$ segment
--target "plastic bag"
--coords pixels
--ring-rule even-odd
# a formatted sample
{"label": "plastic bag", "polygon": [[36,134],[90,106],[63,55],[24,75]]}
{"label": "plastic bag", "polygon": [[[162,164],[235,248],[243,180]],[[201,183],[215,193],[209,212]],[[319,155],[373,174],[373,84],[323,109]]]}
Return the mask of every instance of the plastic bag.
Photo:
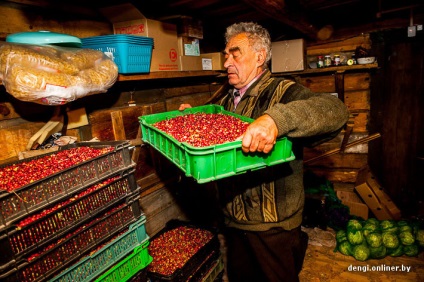
{"label": "plastic bag", "polygon": [[0,45],[0,79],[8,92],[16,98],[23,101],[28,101],[46,105],[62,105],[91,94],[105,93],[116,82],[118,75],[118,67],[112,60],[100,51],[91,49],[63,47],[47,45],[36,45],[2,42]]}

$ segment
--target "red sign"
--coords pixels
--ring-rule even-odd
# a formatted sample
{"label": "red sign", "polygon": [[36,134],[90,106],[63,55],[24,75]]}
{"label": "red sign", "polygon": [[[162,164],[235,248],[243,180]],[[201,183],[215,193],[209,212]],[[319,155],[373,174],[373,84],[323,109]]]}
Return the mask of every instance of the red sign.
{"label": "red sign", "polygon": [[137,25],[133,25],[120,27],[115,28],[115,33],[118,34],[135,34],[144,33],[144,24],[135,24]]}
{"label": "red sign", "polygon": [[176,61],[178,56],[177,55],[177,51],[173,48],[171,48],[169,52],[169,57],[172,62],[175,62]]}

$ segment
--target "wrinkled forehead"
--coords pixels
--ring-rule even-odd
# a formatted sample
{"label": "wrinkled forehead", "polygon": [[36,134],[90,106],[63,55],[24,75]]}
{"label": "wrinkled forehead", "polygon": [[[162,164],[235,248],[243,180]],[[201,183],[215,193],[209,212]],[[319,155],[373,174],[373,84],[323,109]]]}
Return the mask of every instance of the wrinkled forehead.
{"label": "wrinkled forehead", "polygon": [[228,52],[237,49],[243,50],[249,47],[249,41],[248,37],[246,33],[241,33],[231,38],[228,42],[226,46],[226,52]]}

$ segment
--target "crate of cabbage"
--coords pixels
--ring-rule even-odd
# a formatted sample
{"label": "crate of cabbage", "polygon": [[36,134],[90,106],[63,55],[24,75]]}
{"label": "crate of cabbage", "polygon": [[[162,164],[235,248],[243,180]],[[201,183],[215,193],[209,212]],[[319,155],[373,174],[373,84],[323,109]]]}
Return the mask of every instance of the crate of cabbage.
{"label": "crate of cabbage", "polygon": [[155,148],[176,165],[188,176],[196,179],[198,183],[204,183],[243,173],[250,170],[255,170],[293,160],[295,157],[292,151],[292,143],[285,137],[278,138],[273,150],[269,153],[246,153],[242,152],[240,137],[244,132],[253,119],[224,110],[223,106],[213,105],[206,105],[187,109],[183,111],[171,111],[163,113],[148,115],[139,117],[142,133],[142,140]]}
{"label": "crate of cabbage", "polygon": [[353,219],[348,221],[346,229],[337,230],[336,237],[337,244],[335,250],[347,256],[353,256],[356,260],[363,261],[370,259],[381,259],[387,256],[396,257],[405,255],[413,257],[418,255],[424,248],[424,229],[420,228],[419,222],[411,222],[404,220],[399,221],[389,220],[378,220],[374,218],[370,218],[364,221]]}

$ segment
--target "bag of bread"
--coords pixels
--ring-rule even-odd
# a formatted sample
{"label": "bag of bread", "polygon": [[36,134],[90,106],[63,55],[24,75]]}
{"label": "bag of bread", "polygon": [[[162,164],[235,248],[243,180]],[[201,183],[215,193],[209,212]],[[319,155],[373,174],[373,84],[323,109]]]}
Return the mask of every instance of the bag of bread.
{"label": "bag of bread", "polygon": [[0,43],[0,79],[5,87],[7,92],[20,100],[33,102],[46,105],[62,105],[88,95],[104,93],[115,83],[118,76],[118,68],[114,62],[100,51],[89,49],[44,45],[36,45],[13,43]]}

